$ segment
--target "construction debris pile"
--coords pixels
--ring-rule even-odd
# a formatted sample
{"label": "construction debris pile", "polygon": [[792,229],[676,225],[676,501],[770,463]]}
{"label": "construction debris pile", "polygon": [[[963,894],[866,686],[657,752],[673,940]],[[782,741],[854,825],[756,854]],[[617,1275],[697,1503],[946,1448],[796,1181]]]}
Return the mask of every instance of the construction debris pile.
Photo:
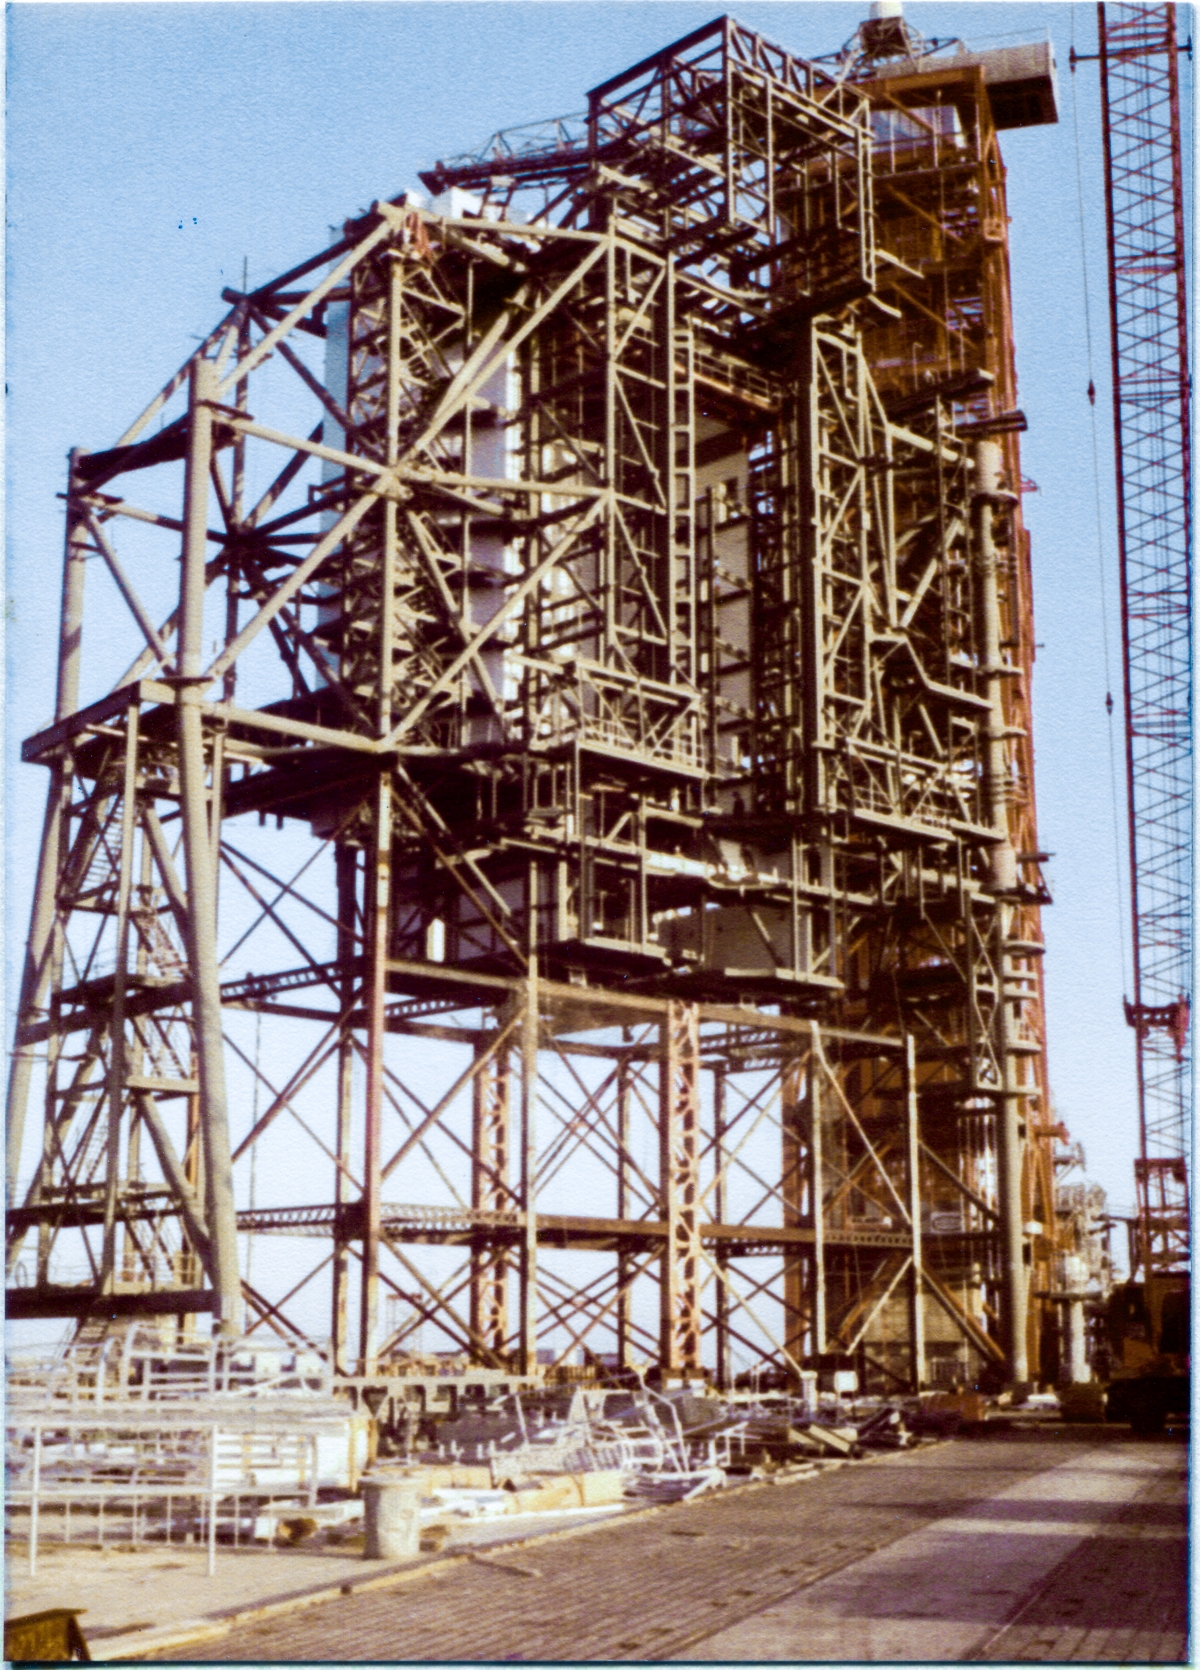
{"label": "construction debris pile", "polygon": [[282,1522],[301,1514],[339,1520],[347,1516],[335,1499],[353,1496],[369,1459],[372,1420],[337,1394],[320,1358],[273,1342],[165,1342],[156,1328],[136,1324],[70,1340],[49,1363],[12,1363],[6,1412],[6,1498],[9,1535],[27,1538],[31,1571],[35,1569],[39,1539],[103,1543],[187,1542],[208,1544],[210,1567],[217,1544],[269,1540]]}
{"label": "construction debris pile", "polygon": [[702,1386],[657,1390],[632,1374],[619,1386],[585,1385],[509,1394],[437,1423],[435,1444],[383,1462],[372,1476],[411,1480],[420,1490],[424,1546],[441,1545],[428,1534],[438,1521],[553,1513],[687,1500],[730,1483],[808,1471],[862,1457],[868,1451],[903,1449],[985,1420],[985,1401],[977,1394],[933,1394],[891,1401],[873,1398],[848,1402],[834,1394],[799,1397],[781,1393],[715,1395]]}
{"label": "construction debris pile", "polygon": [[449,1411],[418,1416],[402,1402],[403,1419],[377,1419],[361,1389],[333,1378],[319,1356],[279,1344],[166,1340],[154,1327],[136,1323],[71,1338],[49,1363],[12,1362],[6,1424],[8,1538],[27,1541],[30,1568],[35,1570],[39,1543],[206,1544],[211,1569],[217,1548],[264,1544],[354,1549],[363,1542],[363,1482],[411,1486],[425,1552],[455,1540],[488,1540],[487,1525],[503,1536],[509,1520],[619,1512],[638,1505],[684,1501],[734,1482],[811,1470],[861,1457],[866,1451],[904,1448],[985,1416],[981,1397],[936,1394],[891,1401],[818,1392],[810,1375],[794,1393],[753,1390],[717,1395],[702,1382],[660,1389],[635,1370],[602,1382],[489,1388],[461,1383]]}

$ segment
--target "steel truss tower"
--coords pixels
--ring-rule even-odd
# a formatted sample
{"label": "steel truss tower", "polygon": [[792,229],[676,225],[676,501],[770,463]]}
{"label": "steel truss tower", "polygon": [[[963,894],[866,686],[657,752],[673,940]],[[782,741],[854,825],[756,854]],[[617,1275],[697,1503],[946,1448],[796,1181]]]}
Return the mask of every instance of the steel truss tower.
{"label": "steel truss tower", "polygon": [[[1022,1382],[1038,1369],[1037,1273],[1050,1231],[1028,684],[1032,647],[1027,543],[1020,529],[1001,170],[981,74],[948,81],[962,141],[938,159],[937,249],[901,249],[906,213],[925,224],[927,116],[914,90],[829,75],[723,18],[591,92],[586,122],[551,125],[431,172],[435,206],[380,201],[330,249],[231,304],[219,326],[110,450],[71,455],[57,722],[24,745],[51,781],[9,1100],[9,1314],[194,1313],[303,1336],[299,1297],[318,1274],[329,1278],[335,1364],[369,1375],[426,1327],[479,1362],[531,1372],[547,1343],[560,1361],[580,1346],[677,1375],[850,1361],[885,1384],[924,1382],[927,1342]],[[124,597],[144,647],[107,696],[78,705],[86,563]],[[237,1233],[289,1237],[296,1261],[252,1282],[238,1267]],[[183,551],[178,598],[164,625],[145,598]],[[36,1159],[22,1168],[24,1107],[36,1088],[43,1108]],[[248,1167],[256,1152],[274,1198],[249,1200]]]}
{"label": "steel truss tower", "polygon": [[1183,177],[1175,6],[1098,6],[1104,149],[1125,696],[1126,765],[1131,862],[1134,995],[1125,1012],[1137,1038],[1140,1152],[1135,1168],[1140,1231],[1137,1257],[1145,1270],[1187,1269],[1190,1255],[1187,1154],[1193,1090],[1189,1028],[1192,961],[1191,506],[1190,402]]}

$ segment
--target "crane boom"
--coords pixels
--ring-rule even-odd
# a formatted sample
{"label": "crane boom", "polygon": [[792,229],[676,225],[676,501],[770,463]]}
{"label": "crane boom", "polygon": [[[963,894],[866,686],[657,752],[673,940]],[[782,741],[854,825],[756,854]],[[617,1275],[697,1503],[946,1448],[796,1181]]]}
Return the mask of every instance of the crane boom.
{"label": "crane boom", "polygon": [[1190,386],[1186,307],[1184,194],[1175,5],[1098,5],[1105,178],[1124,683],[1134,989],[1124,1008],[1137,1040],[1140,1153],[1135,1165],[1139,1228],[1135,1260],[1146,1274],[1187,1270],[1189,1260],[1187,1144],[1192,1072],[1190,1038],[1192,827],[1191,698],[1191,513]]}

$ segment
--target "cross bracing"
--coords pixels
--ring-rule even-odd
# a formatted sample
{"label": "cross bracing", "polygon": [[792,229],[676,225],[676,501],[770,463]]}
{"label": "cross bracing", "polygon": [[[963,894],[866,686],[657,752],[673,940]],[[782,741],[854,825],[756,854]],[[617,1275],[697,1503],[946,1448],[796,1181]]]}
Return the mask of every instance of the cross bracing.
{"label": "cross bracing", "polygon": [[[763,1359],[790,1376],[812,1361],[855,1357],[892,1381],[924,1379],[927,1337],[1026,1379],[1040,1339],[1032,1293],[1054,1219],[1048,1176],[1027,677],[1032,636],[1008,353],[945,339],[933,378],[887,371],[873,330],[936,310],[938,275],[904,269],[931,304],[890,286],[870,89],[827,77],[725,19],[592,92],[587,127],[438,170],[436,203],[380,202],[307,263],[246,294],[113,447],[71,460],[57,720],[25,746],[52,779],[10,1094],[10,1305],[16,1314],[83,1314],[105,1305],[308,1335],[315,1288],[331,1293],[330,1355],[366,1374],[423,1330],[492,1367],[587,1349],[685,1374]],[[79,705],[87,562],[125,599],[138,652],[115,689]],[[993,315],[1007,307],[1006,269],[985,226],[972,281]],[[996,171],[982,82],[968,77],[975,147],[946,166]],[[177,607],[162,621],[142,595],[183,553]],[[31,1091],[44,1098],[37,1158],[22,1145]],[[246,1270],[237,1238],[291,1250]]]}

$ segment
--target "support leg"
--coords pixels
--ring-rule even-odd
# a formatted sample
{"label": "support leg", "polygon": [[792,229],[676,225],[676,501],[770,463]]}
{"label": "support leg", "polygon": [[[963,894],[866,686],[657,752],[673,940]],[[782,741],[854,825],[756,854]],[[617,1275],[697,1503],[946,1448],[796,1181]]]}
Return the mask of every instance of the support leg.
{"label": "support leg", "polygon": [[660,1285],[660,1362],[665,1376],[699,1373],[701,1320],[699,1283],[702,1264],[699,1222],[699,1044],[698,1011],[695,1005],[671,1001],[661,1029],[662,1047],[660,1089],[660,1185],[667,1230]]}
{"label": "support leg", "polygon": [[[485,1061],[476,1072],[473,1084],[472,1209],[478,1212],[505,1211],[511,1204],[508,1186],[510,1133],[509,1066],[506,1052]],[[489,1231],[478,1226],[471,1256],[470,1322],[474,1336],[486,1342],[489,1362],[503,1360],[507,1349],[508,1325],[507,1301],[508,1257],[505,1248],[489,1244]]]}
{"label": "support leg", "polygon": [[368,899],[365,1007],[367,1011],[366,1106],[361,1226],[362,1244],[362,1286],[360,1320],[359,1373],[374,1374],[378,1361],[379,1250],[382,1118],[384,1091],[385,1001],[389,911],[392,816],[390,775],[383,771],[377,784],[373,849],[368,849]]}
{"label": "support leg", "polygon": [[208,494],[212,444],[213,411],[208,402],[216,400],[219,380],[214,364],[200,357],[192,365],[180,619],[180,653],[177,714],[181,786],[181,805],[188,888],[188,947],[194,991],[193,1003],[208,1220],[214,1270],[214,1321],[221,1334],[232,1335],[240,1331],[241,1297],[225,1077],[215,909],[215,830],[210,829],[201,702]]}

